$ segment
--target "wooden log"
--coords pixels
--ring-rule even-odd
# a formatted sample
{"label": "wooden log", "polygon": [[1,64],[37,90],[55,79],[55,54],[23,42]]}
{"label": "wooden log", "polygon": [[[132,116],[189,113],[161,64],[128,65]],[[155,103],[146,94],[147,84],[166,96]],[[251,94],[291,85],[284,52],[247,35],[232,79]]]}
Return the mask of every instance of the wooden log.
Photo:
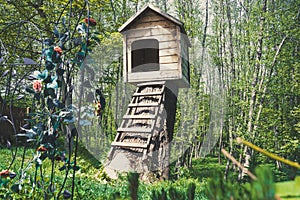
{"label": "wooden log", "polygon": [[249,176],[252,180],[256,180],[258,178],[254,175],[246,168],[240,163],[232,156],[224,149],[223,149],[221,150],[224,155],[228,158],[236,165],[237,165],[240,169],[245,170],[245,171]]}

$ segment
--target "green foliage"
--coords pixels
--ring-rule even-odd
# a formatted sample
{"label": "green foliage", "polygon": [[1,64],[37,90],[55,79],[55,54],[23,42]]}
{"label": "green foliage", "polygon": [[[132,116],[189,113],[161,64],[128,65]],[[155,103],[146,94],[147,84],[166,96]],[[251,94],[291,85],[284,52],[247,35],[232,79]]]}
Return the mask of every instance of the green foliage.
{"label": "green foliage", "polygon": [[[108,98],[108,107],[103,115],[102,128],[107,136],[113,138],[116,129],[118,116],[113,115],[114,111],[120,115],[122,110],[117,108],[119,98],[112,95],[114,91],[127,90],[116,86],[121,79],[121,55],[118,50],[121,37],[116,31],[135,11],[147,1],[105,1],[89,0],[90,14],[97,22],[90,32],[90,39],[86,40],[88,25],[80,20],[87,14],[85,1],[72,1],[72,13],[68,12],[71,1],[66,0],[40,1],[0,0],[0,30],[1,54],[5,59],[0,68],[0,100],[11,101],[16,105],[24,107],[33,105],[34,109],[27,120],[33,126],[24,128],[17,136],[26,140],[33,149],[27,149],[25,158],[19,153],[9,173],[10,177],[3,178],[0,182],[1,198],[35,198],[57,196],[65,176],[72,179],[71,171],[77,174],[75,196],[81,198],[88,196],[92,199],[106,199],[129,198],[132,189],[128,190],[128,184],[125,179],[118,181],[110,181],[99,166],[99,162],[92,160],[94,168],[86,164],[87,158],[81,158],[88,153],[83,150],[76,166],[72,161],[73,157],[61,147],[64,142],[58,138],[65,134],[64,126],[73,124],[75,110],[60,95],[72,90],[69,82],[83,65],[84,58],[91,50],[91,46],[101,45],[94,49],[100,53],[94,56],[102,59],[101,68],[103,75],[96,84],[101,87]],[[299,86],[299,8],[297,0],[284,1],[280,0],[267,1],[267,9],[265,13],[262,9],[264,1],[210,1],[208,12],[201,8],[201,2],[175,0],[175,12],[184,23],[193,44],[190,56],[195,58],[191,65],[191,96],[178,96],[182,109],[184,103],[194,105],[177,113],[175,129],[180,133],[180,124],[193,123],[183,131],[188,133],[187,141],[192,145],[192,156],[197,157],[210,123],[212,95],[208,91],[206,78],[202,73],[205,65],[217,72],[228,103],[224,108],[227,112],[220,140],[220,146],[230,147],[233,154],[243,159],[243,150],[232,142],[234,135],[240,135],[261,147],[288,159],[295,161],[300,159],[299,131],[300,133]],[[214,174],[218,174],[225,169],[224,165],[219,165],[214,157],[201,160],[193,160],[191,168],[177,168],[176,176],[183,179],[172,182],[164,182],[148,185],[140,183],[138,194],[140,199],[164,199],[184,196],[192,199],[194,187],[196,199],[202,199],[203,182]],[[208,182],[209,188],[230,197],[235,196],[254,198],[257,192],[269,198],[273,191],[272,182],[264,179],[271,178],[264,170],[256,174],[262,177],[257,181],[242,187],[233,181],[237,172],[229,171],[230,182],[222,183],[223,175],[217,175],[215,182]],[[299,171],[278,163],[258,153],[253,153],[250,164],[250,171],[261,164],[267,164],[275,175],[274,179],[278,181],[294,179]],[[42,52],[42,60],[32,77],[43,84],[40,92],[33,90],[31,80],[23,80],[33,68],[28,69],[27,65],[11,68],[8,64],[18,64],[24,56],[39,62]],[[91,140],[96,149],[100,147],[94,130],[99,127],[83,127],[87,134],[85,140]],[[12,159],[10,151],[5,151],[0,164],[0,170],[6,169]],[[72,183],[67,179],[65,188],[61,193],[68,196]],[[157,2],[151,1],[163,9],[171,7],[167,1]],[[262,36],[262,51],[260,53],[258,40]],[[85,125],[93,123],[92,121],[80,121]],[[114,62],[110,62],[111,55],[115,55]],[[50,176],[53,165],[55,176]],[[109,182],[99,184],[98,179]],[[54,50],[59,46],[63,53]],[[98,174],[96,182],[92,174]],[[209,21],[204,20],[207,13]],[[76,131],[69,133],[74,137]],[[69,86],[65,87],[63,79]],[[56,183],[54,191],[52,182]],[[207,24],[210,29],[206,32]],[[137,181],[132,181],[131,186]],[[216,187],[221,184],[221,188]]]}
{"label": "green foliage", "polygon": [[[33,108],[27,119],[29,123],[26,127],[22,127],[20,132],[16,136],[25,140],[27,146],[32,146],[35,150],[32,154],[32,158],[25,162],[25,148],[22,158],[20,170],[18,172],[19,177],[16,183],[11,186],[11,191],[17,193],[25,192],[29,191],[26,187],[31,187],[30,194],[34,195],[37,188],[41,188],[45,196],[53,197],[62,195],[66,198],[72,197],[74,192],[76,171],[81,170],[76,161],[77,144],[75,146],[75,155],[73,158],[71,143],[73,139],[78,134],[75,125],[75,115],[76,111],[73,106],[68,103],[71,102],[69,93],[72,91],[71,81],[79,70],[84,68],[83,62],[87,55],[91,50],[90,48],[99,40],[96,36],[97,33],[89,27],[96,26],[96,21],[91,18],[86,18],[81,24],[77,26],[77,31],[81,38],[76,38],[77,43],[73,46],[75,31],[70,30],[71,23],[67,24],[65,16],[60,15],[59,18],[60,24],[56,23],[52,35],[42,41],[44,45],[41,54],[41,67],[29,76],[29,84],[25,90],[28,96],[31,96]],[[58,140],[62,135],[67,135],[69,148],[67,153],[61,148],[63,140]],[[59,187],[54,186],[57,180],[56,173],[64,173],[65,177]],[[62,193],[68,178],[72,179],[71,191],[66,189]],[[51,166],[51,170],[44,170],[44,161]],[[56,161],[63,163],[56,169]],[[4,186],[8,183],[2,181],[0,186]],[[26,36],[31,32],[21,32]],[[28,59],[23,61],[34,62]],[[69,177],[72,172],[74,177]],[[33,164],[36,168],[30,168]],[[16,155],[11,159],[14,161]],[[29,173],[30,169],[34,172]],[[16,45],[24,45],[20,43]],[[9,93],[9,89],[5,90]],[[28,51],[25,48],[24,52]],[[78,143],[78,138],[75,142]]]}
{"label": "green foliage", "polygon": [[167,194],[166,192],[162,187],[161,191],[153,190],[152,192],[151,199],[156,200],[167,200]]}
{"label": "green foliage", "polygon": [[181,192],[183,191],[177,190],[172,185],[169,189],[169,195],[171,200],[177,200],[175,199],[181,200],[185,199],[185,194],[183,193]]}
{"label": "green foliage", "polygon": [[187,194],[188,200],[194,200],[195,196],[195,194],[196,184],[194,183],[189,183],[188,185]]}
{"label": "green foliage", "polygon": [[128,173],[128,178],[129,186],[130,196],[132,200],[137,200],[138,198],[138,192],[139,182],[138,177],[139,179],[139,174],[137,173]]}
{"label": "green foliage", "polygon": [[280,196],[280,197],[284,197],[288,199],[288,197],[294,197],[299,199],[300,197],[300,189],[299,191],[300,185],[300,177],[298,176],[297,176],[294,181],[290,181],[280,182],[275,184],[276,192],[276,194]]}
{"label": "green foliage", "polygon": [[273,200],[275,195],[275,185],[273,180],[273,176],[270,169],[264,167],[260,167],[255,170],[257,178],[257,180],[252,182],[251,187],[251,195],[252,199],[263,200]]}
{"label": "green foliage", "polygon": [[207,186],[206,193],[208,198],[213,200],[230,199],[234,199],[257,200],[275,200],[275,184],[273,180],[273,176],[270,169],[263,167],[259,167],[254,171],[256,172],[257,180],[255,180],[250,183],[243,184],[233,181],[229,180],[225,181],[222,173],[220,173],[216,176],[208,181]]}
{"label": "green foliage", "polygon": [[[18,173],[16,177],[5,184],[0,188],[0,199],[22,199],[26,198],[30,199],[39,198],[45,195],[50,198],[54,194],[58,195],[58,190],[54,191],[48,187],[51,182],[51,178],[50,174],[46,172],[51,172],[52,168],[52,162],[49,158],[44,160],[41,164],[37,170],[45,172],[43,176],[37,176],[36,180],[34,180],[36,167],[35,167],[34,163],[29,162],[26,168],[23,170],[19,164],[23,162],[22,161],[23,148],[19,148],[18,152],[16,159],[16,163],[12,167],[11,171]],[[77,182],[77,191],[76,196],[80,196],[83,192],[92,194],[93,193],[89,191],[95,189],[89,186],[93,183],[96,184],[96,182],[94,178],[95,174],[99,171],[99,167],[93,163],[87,154],[80,154],[79,158],[79,163],[84,163],[83,167],[78,170],[77,173],[78,177]],[[64,181],[65,172],[58,170],[64,165],[62,161],[57,160],[55,163],[55,168],[54,170],[56,175],[55,178],[54,188],[59,189]],[[8,149],[0,149],[1,154],[6,155],[1,157],[1,163],[8,161],[12,158]],[[24,157],[26,160],[30,160],[33,154],[35,153],[35,149],[26,149]],[[71,181],[72,180],[68,179],[65,187],[69,190],[71,190]],[[19,179],[21,174],[23,179]],[[83,156],[86,159],[82,159]],[[92,183],[88,181],[92,180]],[[1,181],[3,181],[1,176]]]}
{"label": "green foliage", "polygon": [[[138,181],[138,174],[131,173],[124,177],[121,176],[118,180],[111,180],[107,178],[103,168],[99,164],[88,152],[84,147],[79,147],[78,163],[81,167],[76,173],[77,177],[76,179],[75,198],[83,198],[87,196],[92,199],[133,199],[138,197],[138,199],[157,199],[159,200],[164,199],[168,200],[175,199],[193,199],[197,200],[230,199],[231,196],[234,199],[251,199],[256,200],[263,199],[265,200],[274,198],[275,191],[275,187],[270,170],[265,167],[255,169],[258,180],[250,183],[242,184],[232,178],[228,181],[224,181],[224,175],[219,171],[210,170],[210,178],[208,181],[190,178],[180,178],[179,180],[167,181],[161,181],[149,184]],[[48,188],[44,187],[51,181],[49,175],[45,174],[43,181],[44,186],[42,185],[42,177],[38,178],[38,184],[33,192],[31,185],[34,181],[29,178],[32,174],[33,176],[35,172],[29,169],[23,183],[22,190],[17,193],[12,191],[12,187],[18,189],[18,179],[0,179],[3,185],[0,189],[0,198],[5,199],[19,199],[30,198],[28,199],[43,197]],[[298,188],[292,184],[298,184],[298,178],[292,182],[276,183],[278,194],[282,195],[289,194],[297,194],[292,192],[292,188]],[[55,168],[56,179],[54,187],[59,188],[64,179],[65,173],[58,170],[63,164],[57,161]],[[6,149],[0,149],[1,155],[5,155],[0,158],[0,164],[10,160],[10,152]],[[51,171],[52,166],[50,159],[45,159],[40,167],[44,171]],[[31,154],[36,150],[32,149],[27,149],[25,157],[26,159],[31,157]],[[70,191],[71,181],[69,178],[66,184],[66,190]],[[21,162],[22,148],[18,152],[17,161]],[[19,172],[19,165],[14,165],[11,171]],[[51,197],[51,192],[46,192],[46,196]],[[34,164],[29,167],[34,170]],[[211,162],[207,160],[207,165]],[[53,193],[57,194],[58,190]]]}
{"label": "green foliage", "polygon": [[210,177],[211,177],[212,174],[217,173],[223,172],[225,170],[225,166],[223,164],[219,164],[218,162],[218,158],[210,157],[208,155],[208,157],[197,159],[193,159],[192,162],[192,167],[188,168],[181,168],[178,173],[179,177],[194,178],[196,178],[200,180],[205,180]]}

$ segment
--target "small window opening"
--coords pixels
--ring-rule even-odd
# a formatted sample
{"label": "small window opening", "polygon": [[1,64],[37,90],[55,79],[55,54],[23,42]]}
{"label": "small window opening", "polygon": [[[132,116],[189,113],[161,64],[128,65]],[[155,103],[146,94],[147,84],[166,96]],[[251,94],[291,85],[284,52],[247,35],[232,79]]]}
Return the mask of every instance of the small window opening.
{"label": "small window opening", "polygon": [[132,64],[132,72],[142,72],[155,71],[159,71],[159,44],[158,40],[154,39],[145,39],[141,40],[138,40],[133,42],[131,47],[132,51],[131,50]]}

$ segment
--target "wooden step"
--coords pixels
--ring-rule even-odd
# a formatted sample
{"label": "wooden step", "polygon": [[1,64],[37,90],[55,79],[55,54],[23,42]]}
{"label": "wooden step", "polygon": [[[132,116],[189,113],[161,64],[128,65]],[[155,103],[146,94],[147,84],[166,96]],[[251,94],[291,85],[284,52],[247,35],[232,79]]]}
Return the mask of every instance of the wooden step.
{"label": "wooden step", "polygon": [[137,143],[123,142],[112,142],[111,146],[125,147],[134,148],[146,148],[149,146],[146,144]]}
{"label": "wooden step", "polygon": [[118,128],[117,131],[120,132],[126,132],[141,133],[152,133],[152,129],[150,128]]}
{"label": "wooden step", "polygon": [[157,92],[143,93],[134,93],[133,95],[134,97],[141,96],[149,96],[162,95],[163,91],[159,91],[161,92]]}
{"label": "wooden step", "polygon": [[159,106],[159,103],[131,103],[127,106],[130,107],[152,107]]}
{"label": "wooden step", "polygon": [[165,85],[166,81],[156,81],[154,82],[146,82],[137,84],[138,87],[142,86],[146,86],[159,85]]}
{"label": "wooden step", "polygon": [[124,114],[123,119],[154,119],[157,117],[154,115],[125,115]]}

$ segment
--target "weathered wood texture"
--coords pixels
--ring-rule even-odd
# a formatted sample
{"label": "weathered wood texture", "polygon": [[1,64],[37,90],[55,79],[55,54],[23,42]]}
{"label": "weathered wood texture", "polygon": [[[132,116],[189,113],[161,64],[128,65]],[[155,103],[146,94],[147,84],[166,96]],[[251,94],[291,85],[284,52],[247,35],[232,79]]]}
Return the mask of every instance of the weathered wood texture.
{"label": "weathered wood texture", "polygon": [[[114,163],[118,163],[121,167],[120,171],[125,171],[130,169],[138,172],[142,175],[146,175],[150,173],[156,173],[160,177],[168,179],[169,175],[170,142],[172,141],[173,137],[176,110],[177,96],[178,90],[172,90],[166,87],[165,82],[147,83],[139,84],[135,94],[132,97],[131,104],[128,108],[126,113],[123,117],[123,121],[118,129],[118,132],[112,145],[109,155],[109,161],[106,166],[106,170],[110,168],[118,171],[118,169],[114,168]],[[122,157],[126,157],[126,159],[120,158]],[[126,163],[122,161],[127,160]]]}
{"label": "weathered wood texture", "polygon": [[[180,87],[189,87],[189,75],[188,52],[188,46],[185,40],[182,36],[182,29],[179,25],[159,14],[151,10],[149,10],[137,17],[126,29],[123,33],[124,35],[124,58],[123,62],[125,67],[124,71],[124,81],[131,83],[137,83],[147,81],[156,81],[169,80]],[[153,39],[157,40],[159,44],[158,51],[159,59],[158,63],[159,67],[150,67],[151,63],[147,63],[144,65],[139,66],[139,69],[131,70],[135,62],[135,55],[142,55],[140,54],[133,54],[132,44],[136,41],[141,40],[145,40],[149,39]],[[151,69],[158,69],[152,71]]]}

